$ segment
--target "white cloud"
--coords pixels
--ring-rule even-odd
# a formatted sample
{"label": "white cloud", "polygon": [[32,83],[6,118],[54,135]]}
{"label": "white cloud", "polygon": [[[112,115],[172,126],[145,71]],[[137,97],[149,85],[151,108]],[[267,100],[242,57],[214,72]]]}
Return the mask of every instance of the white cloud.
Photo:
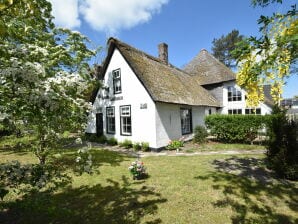
{"label": "white cloud", "polygon": [[73,28],[79,27],[81,22],[79,18],[79,0],[49,0],[52,4],[52,13],[55,18],[54,21],[56,25],[72,29]]}
{"label": "white cloud", "polygon": [[50,0],[53,6],[53,14],[55,17],[55,22],[57,25],[69,28],[75,28],[80,26],[82,19],[94,29],[99,31],[103,31],[109,34],[113,34],[122,29],[129,29],[139,24],[147,22],[151,19],[153,14],[160,12],[162,6],[168,3],[169,0]]}

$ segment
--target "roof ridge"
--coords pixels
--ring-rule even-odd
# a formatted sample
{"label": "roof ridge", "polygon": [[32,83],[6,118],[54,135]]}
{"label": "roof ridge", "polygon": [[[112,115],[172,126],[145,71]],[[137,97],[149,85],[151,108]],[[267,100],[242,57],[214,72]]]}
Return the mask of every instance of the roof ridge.
{"label": "roof ridge", "polygon": [[108,45],[111,42],[113,42],[117,44],[120,44],[124,46],[128,47],[137,52],[142,54],[147,57],[160,63],[165,66],[167,66],[178,70],[186,74],[192,76],[189,73],[182,69],[170,63],[165,64],[162,60],[155,56],[153,56],[133,46],[119,40],[119,39],[112,37],[111,36],[108,40]]}

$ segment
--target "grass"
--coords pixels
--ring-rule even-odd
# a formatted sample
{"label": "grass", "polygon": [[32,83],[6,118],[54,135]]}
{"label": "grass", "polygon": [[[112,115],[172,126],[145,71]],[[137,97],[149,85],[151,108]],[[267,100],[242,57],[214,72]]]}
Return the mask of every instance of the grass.
{"label": "grass", "polygon": [[238,151],[241,150],[265,150],[265,146],[261,145],[255,145],[231,143],[224,143],[209,141],[208,143],[198,144],[194,144],[191,142],[186,143],[183,149],[185,150],[185,152],[191,153],[195,152],[214,151],[236,150]]}
{"label": "grass", "polygon": [[[84,174],[80,177],[73,174],[72,167],[74,166],[73,157],[74,150],[69,149],[60,160],[67,165],[67,171],[73,178],[72,183],[54,192],[32,192],[24,196],[18,196],[11,192],[0,204],[0,217],[1,223],[149,223],[269,223],[297,223],[298,219],[297,211],[298,205],[298,182],[290,182],[274,179],[272,174],[265,169],[263,155],[232,156],[222,155],[166,157],[147,157],[143,159],[150,177],[144,180],[134,181],[128,171],[128,167],[134,158],[111,151],[96,148],[92,152],[97,171],[92,175]],[[29,152],[22,154],[9,150],[1,150],[0,155],[0,163],[16,158],[23,162],[36,162],[34,155]]]}

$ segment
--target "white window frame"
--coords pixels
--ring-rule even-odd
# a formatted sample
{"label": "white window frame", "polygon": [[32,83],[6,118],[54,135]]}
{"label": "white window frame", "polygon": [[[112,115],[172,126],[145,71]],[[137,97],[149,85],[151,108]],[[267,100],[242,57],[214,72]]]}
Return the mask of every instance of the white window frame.
{"label": "white window frame", "polygon": [[[126,105],[124,106],[120,106],[120,134],[126,136],[131,136],[132,134],[132,128],[131,111],[131,107],[130,105]],[[130,132],[129,130],[130,128]]]}
{"label": "white window frame", "polygon": [[116,132],[115,114],[115,107],[106,107],[106,122],[107,134],[115,134]]}
{"label": "white window frame", "polygon": [[233,115],[238,114],[242,114],[242,109],[236,108],[231,108],[233,109],[228,109],[228,114]]}
{"label": "white window frame", "polygon": [[242,95],[241,90],[239,90],[233,86],[229,86],[228,88],[227,86],[228,94],[227,96],[228,102],[232,102],[241,101],[242,99]]}
{"label": "white window frame", "polygon": [[256,115],[261,115],[261,108],[245,108],[245,114],[247,115],[251,114]]}
{"label": "white window frame", "polygon": [[[117,94],[122,93],[122,88],[121,77],[121,73],[120,68],[112,71],[113,81],[113,88],[114,94]],[[116,85],[119,83],[119,86]]]}
{"label": "white window frame", "polygon": [[[182,135],[184,135],[192,133],[192,113],[191,109],[187,108],[180,108],[180,112],[181,126],[181,131]],[[185,113],[186,112],[188,113]]]}

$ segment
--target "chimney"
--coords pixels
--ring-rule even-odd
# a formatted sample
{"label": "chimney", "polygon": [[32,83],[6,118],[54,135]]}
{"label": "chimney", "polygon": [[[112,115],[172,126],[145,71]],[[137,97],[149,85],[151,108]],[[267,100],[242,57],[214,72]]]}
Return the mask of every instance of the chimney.
{"label": "chimney", "polygon": [[163,61],[166,64],[168,64],[168,45],[166,43],[162,43],[158,45],[159,57],[159,59]]}

